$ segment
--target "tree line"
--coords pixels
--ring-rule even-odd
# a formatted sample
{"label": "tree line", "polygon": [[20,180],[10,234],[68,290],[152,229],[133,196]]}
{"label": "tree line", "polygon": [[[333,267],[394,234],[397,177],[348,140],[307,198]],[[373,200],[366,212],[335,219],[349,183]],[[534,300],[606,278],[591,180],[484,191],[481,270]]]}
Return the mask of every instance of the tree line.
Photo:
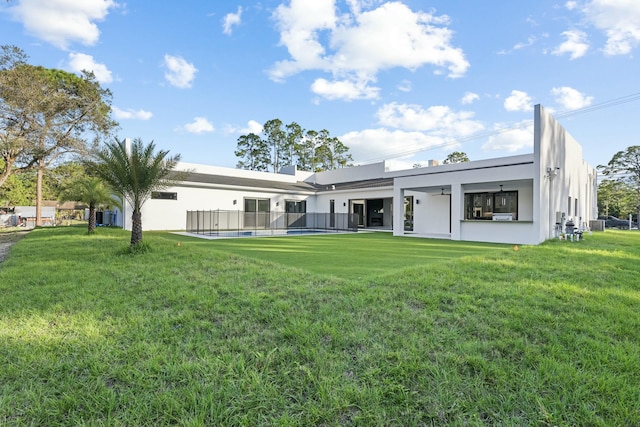
{"label": "tree line", "polygon": [[301,170],[316,172],[326,170],[330,170],[349,166],[353,160],[348,148],[336,137],[332,137],[326,129],[319,131],[303,129],[298,123],[294,122],[286,125],[279,119],[273,119],[266,122],[260,135],[253,133],[240,136],[237,141],[237,149],[234,154],[240,159],[237,164],[237,168],[258,171],[270,171],[277,172],[283,167],[294,165]]}
{"label": "tree line", "polygon": [[598,170],[603,174],[604,178],[598,185],[598,210],[601,215],[612,215],[622,218],[626,218],[629,214],[636,215],[640,220],[640,146],[636,145],[627,148],[616,153],[606,165],[599,165]]}
{"label": "tree line", "polygon": [[[16,174],[31,173],[35,175],[35,190],[36,224],[41,226],[41,212],[44,189],[44,177],[47,170],[64,162],[70,154],[85,155],[101,141],[112,136],[118,124],[110,118],[111,92],[101,87],[92,73],[84,72],[79,76],[62,70],[46,68],[29,64],[25,53],[15,46],[3,45],[0,49],[0,155],[1,159],[0,188]],[[13,179],[14,184],[20,181]]]}

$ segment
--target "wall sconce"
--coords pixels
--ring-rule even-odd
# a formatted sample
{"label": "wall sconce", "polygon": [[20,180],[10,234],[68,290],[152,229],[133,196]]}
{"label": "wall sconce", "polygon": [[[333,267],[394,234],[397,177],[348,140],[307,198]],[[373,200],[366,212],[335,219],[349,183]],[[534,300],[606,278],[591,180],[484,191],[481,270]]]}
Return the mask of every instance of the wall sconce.
{"label": "wall sconce", "polygon": [[233,205],[236,205],[237,204],[237,200],[233,200]]}
{"label": "wall sconce", "polygon": [[276,202],[276,207],[280,206],[279,205],[279,202]]}
{"label": "wall sconce", "polygon": [[346,207],[346,202],[343,202],[343,207]]}
{"label": "wall sconce", "polygon": [[415,200],[416,205],[420,203],[420,200],[418,199]]}

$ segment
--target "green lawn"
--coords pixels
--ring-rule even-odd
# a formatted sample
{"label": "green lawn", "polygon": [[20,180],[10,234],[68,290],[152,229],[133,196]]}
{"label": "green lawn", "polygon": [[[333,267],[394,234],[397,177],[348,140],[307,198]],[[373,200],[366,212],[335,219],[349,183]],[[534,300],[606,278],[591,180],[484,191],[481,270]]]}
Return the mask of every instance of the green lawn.
{"label": "green lawn", "polygon": [[222,251],[273,262],[317,273],[350,279],[359,279],[396,272],[404,268],[443,262],[464,256],[484,254],[498,250],[511,250],[514,245],[505,245],[470,242],[453,242],[445,240],[395,237],[390,233],[386,232],[369,233],[362,232],[346,234],[321,234],[302,236],[243,238],[208,240],[194,237],[190,238],[179,235],[170,235],[166,237],[185,244],[198,244]]}
{"label": "green lawn", "polygon": [[205,241],[158,233],[145,235],[154,251],[134,256],[118,255],[128,243],[128,232],[101,227],[92,237],[81,227],[37,229],[16,243],[0,270],[0,426],[71,425],[110,426],[167,425],[200,426],[422,426],[434,425],[629,426],[640,424],[640,232],[607,230],[577,243],[551,241],[536,247],[477,245],[376,235],[333,236]]}

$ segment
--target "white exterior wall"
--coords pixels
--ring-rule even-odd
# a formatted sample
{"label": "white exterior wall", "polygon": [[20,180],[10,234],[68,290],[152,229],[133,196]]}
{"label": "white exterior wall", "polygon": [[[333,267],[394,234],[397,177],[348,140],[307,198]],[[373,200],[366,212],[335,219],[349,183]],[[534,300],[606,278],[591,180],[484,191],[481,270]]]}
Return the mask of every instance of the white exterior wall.
{"label": "white exterior wall", "polygon": [[306,179],[306,181],[321,185],[330,185],[336,183],[357,181],[384,177],[386,170],[386,166],[384,161],[368,165],[357,166],[346,168],[337,169],[329,171],[319,172]]}
{"label": "white exterior wall", "polygon": [[[537,105],[535,110],[534,153],[536,162],[534,182],[534,188],[536,192],[534,196],[534,216],[540,220],[538,242],[554,237],[554,228],[556,221],[556,212],[564,212],[567,217],[572,217],[578,226],[597,218],[596,187],[597,173],[595,169],[584,162],[582,155],[582,148],[572,136],[541,106]],[[573,205],[569,216],[568,207],[568,200],[570,196],[574,206],[576,197],[578,201],[578,217],[575,214]]]}
{"label": "white exterior wall", "polygon": [[405,193],[405,197],[410,196],[414,196],[414,226],[413,233],[428,235],[437,235],[450,236],[450,194],[441,195],[441,190],[434,193],[417,193],[409,191]]}
{"label": "white exterior wall", "polygon": [[170,200],[150,199],[143,205],[142,212],[143,230],[184,230],[186,226],[186,212],[198,210],[215,210],[244,211],[244,198],[270,199],[270,211],[277,212],[285,212],[285,200],[307,200],[308,195],[285,193],[277,193],[265,191],[235,190],[212,188],[176,187],[165,190],[169,192],[177,192],[177,200]]}

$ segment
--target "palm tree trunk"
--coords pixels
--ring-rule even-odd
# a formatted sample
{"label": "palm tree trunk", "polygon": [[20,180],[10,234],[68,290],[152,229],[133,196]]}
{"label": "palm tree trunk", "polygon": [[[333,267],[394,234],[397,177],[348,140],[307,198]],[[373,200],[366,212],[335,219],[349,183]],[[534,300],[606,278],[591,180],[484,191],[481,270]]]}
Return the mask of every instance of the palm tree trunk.
{"label": "palm tree trunk", "polygon": [[134,211],[132,217],[132,229],[130,246],[132,247],[135,246],[142,241],[142,218],[141,211],[139,207],[134,207]]}
{"label": "palm tree trunk", "polygon": [[89,206],[89,213],[88,230],[88,234],[92,234],[95,231],[96,227],[96,208],[95,203],[90,203]]}

